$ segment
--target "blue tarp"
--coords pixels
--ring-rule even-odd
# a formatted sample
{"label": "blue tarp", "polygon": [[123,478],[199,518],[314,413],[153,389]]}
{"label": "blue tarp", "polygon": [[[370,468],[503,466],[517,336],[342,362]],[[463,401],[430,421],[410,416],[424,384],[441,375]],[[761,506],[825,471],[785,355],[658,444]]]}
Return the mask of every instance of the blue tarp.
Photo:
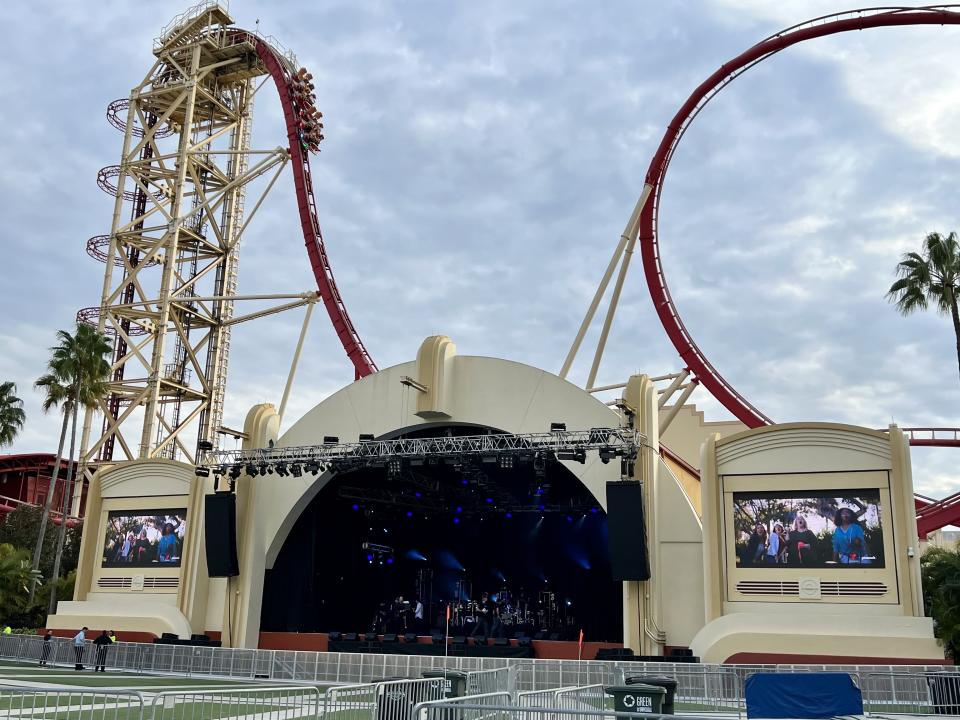
{"label": "blue tarp", "polygon": [[781,719],[830,718],[847,715],[863,715],[862,695],[851,676],[845,673],[805,673],[758,673],[748,676],[745,685],[745,698],[748,718]]}

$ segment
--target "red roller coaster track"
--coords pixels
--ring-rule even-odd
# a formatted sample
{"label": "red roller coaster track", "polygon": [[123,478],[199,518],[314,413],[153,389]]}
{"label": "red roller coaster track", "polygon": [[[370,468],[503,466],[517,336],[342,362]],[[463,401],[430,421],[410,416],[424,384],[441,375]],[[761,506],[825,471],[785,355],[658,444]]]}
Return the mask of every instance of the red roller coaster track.
{"label": "red roller coaster track", "polygon": [[[928,7],[873,7],[820,17],[788,28],[765,39],[723,65],[698,86],[672,119],[650,163],[645,180],[651,187],[651,197],[642,210],[639,227],[639,240],[646,281],[657,313],[666,332],[687,367],[709,392],[743,423],[752,428],[770,424],[771,420],[736,391],[712,365],[697,345],[682,320],[669,292],[661,260],[658,232],[659,210],[663,187],[670,161],[686,131],[705,105],[740,74],[779,51],[804,41],[850,31],[882,27],[921,25],[960,25],[959,5],[941,5]],[[918,502],[918,528],[922,537],[934,529],[960,522],[960,492],[938,502]],[[922,446],[960,447],[960,433],[957,429],[916,428],[906,429],[911,445]]]}
{"label": "red roller coaster track", "polygon": [[294,69],[278,51],[261,38],[247,31],[237,30],[234,37],[251,42],[275,83],[284,114],[302,232],[311,267],[318,286],[318,293],[323,302],[337,335],[354,368],[357,379],[376,372],[377,368],[351,321],[343,300],[337,287],[324,244],[318,219],[308,153],[304,150],[299,136],[298,115],[290,89]]}

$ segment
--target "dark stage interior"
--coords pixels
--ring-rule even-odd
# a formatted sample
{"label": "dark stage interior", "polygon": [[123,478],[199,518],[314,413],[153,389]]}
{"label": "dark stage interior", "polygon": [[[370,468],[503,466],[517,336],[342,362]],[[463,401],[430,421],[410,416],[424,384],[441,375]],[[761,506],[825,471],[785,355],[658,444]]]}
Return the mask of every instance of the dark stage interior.
{"label": "dark stage interior", "polygon": [[[486,634],[576,640],[582,627],[587,641],[620,641],[622,637],[622,586],[610,578],[606,515],[583,485],[563,465],[547,456],[419,458],[338,472],[303,512],[287,539],[272,570],[266,572],[261,627],[265,631],[310,632],[363,632],[371,630],[428,633],[431,628],[443,628],[447,603],[453,607],[450,635],[470,635],[484,617]],[[478,434],[477,427],[421,430],[420,435]],[[413,619],[414,602],[419,595],[424,607],[424,622]],[[482,593],[490,594],[483,613]],[[397,604],[400,595],[411,605]]]}

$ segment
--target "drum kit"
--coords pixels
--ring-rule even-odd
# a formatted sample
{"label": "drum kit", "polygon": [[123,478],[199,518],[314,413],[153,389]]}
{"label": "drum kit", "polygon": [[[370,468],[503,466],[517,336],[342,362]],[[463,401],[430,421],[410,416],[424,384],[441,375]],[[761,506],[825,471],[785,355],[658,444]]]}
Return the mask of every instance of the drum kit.
{"label": "drum kit", "polygon": [[[454,600],[451,604],[451,626],[468,630],[482,620],[492,621],[494,617],[499,619],[500,623],[506,630],[529,629],[548,629],[556,615],[556,608],[552,593],[540,593],[550,598],[543,597],[538,601],[529,599],[526,593],[517,593],[506,587],[488,595],[490,601],[485,605],[482,601],[472,600]],[[471,597],[468,592],[460,597]]]}

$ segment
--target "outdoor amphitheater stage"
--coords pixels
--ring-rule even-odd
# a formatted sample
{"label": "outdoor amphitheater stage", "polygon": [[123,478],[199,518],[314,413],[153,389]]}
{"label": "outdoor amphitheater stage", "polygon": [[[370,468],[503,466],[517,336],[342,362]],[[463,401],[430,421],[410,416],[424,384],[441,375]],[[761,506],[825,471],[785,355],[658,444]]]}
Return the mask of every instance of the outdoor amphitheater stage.
{"label": "outdoor amphitheater stage", "polygon": [[[355,641],[330,641],[327,633],[260,632],[259,649],[327,652],[365,652],[387,654],[445,655],[443,644],[435,644],[430,636],[418,636],[416,643],[400,640],[394,642],[383,642],[383,636],[378,636],[376,641],[366,641],[361,638]],[[595,659],[600,649],[622,649],[622,643],[598,642],[583,642],[582,651],[577,641],[532,640],[528,646],[521,646],[516,639],[510,639],[507,645],[494,645],[491,639],[486,646],[476,646],[470,638],[464,648],[454,644],[450,637],[449,656],[474,657],[500,657],[574,660],[578,659],[589,660]]]}

